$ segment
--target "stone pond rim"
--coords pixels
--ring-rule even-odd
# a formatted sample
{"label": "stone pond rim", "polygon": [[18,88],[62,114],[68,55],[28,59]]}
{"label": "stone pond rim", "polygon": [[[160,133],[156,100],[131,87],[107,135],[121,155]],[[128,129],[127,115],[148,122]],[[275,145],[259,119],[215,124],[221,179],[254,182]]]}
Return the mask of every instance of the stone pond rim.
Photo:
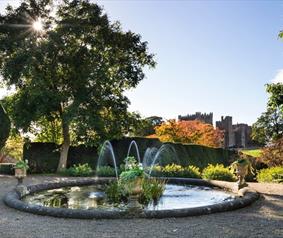
{"label": "stone pond rim", "polygon": [[[4,197],[4,203],[10,207],[22,211],[40,215],[64,218],[87,219],[103,219],[136,218],[159,218],[180,217],[195,216],[209,214],[219,212],[229,211],[245,207],[249,205],[259,198],[258,192],[245,188],[238,191],[244,195],[231,201],[226,201],[217,204],[199,207],[167,210],[156,210],[154,211],[144,210],[139,213],[132,214],[127,211],[114,211],[94,209],[88,210],[46,207],[37,205],[28,204],[22,201],[20,193],[15,190],[7,193]],[[69,181],[63,181],[55,183],[50,183],[31,185],[27,186],[28,192],[33,193],[45,190],[61,188],[62,187],[77,186],[101,184],[109,183],[113,179],[105,178],[86,179]],[[171,184],[195,185],[200,186],[216,187],[233,191],[234,184],[222,182],[197,179],[181,178],[166,178],[166,181]]]}

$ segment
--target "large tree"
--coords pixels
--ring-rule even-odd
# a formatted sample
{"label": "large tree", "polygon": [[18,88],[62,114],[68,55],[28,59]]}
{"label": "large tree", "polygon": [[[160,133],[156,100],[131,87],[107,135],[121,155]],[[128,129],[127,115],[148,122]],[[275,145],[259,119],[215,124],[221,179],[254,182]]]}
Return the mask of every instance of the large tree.
{"label": "large tree", "polygon": [[266,112],[262,113],[262,114],[252,126],[252,139],[262,144],[267,144],[270,142],[275,141],[283,137],[283,84],[279,83],[274,84],[269,84],[266,86],[266,90],[269,95]]}
{"label": "large tree", "polygon": [[139,114],[136,114],[137,118],[137,122],[135,127],[133,129],[133,133],[132,131],[133,136],[147,136],[151,135],[155,133],[155,127],[160,126],[164,121],[162,117],[157,116],[153,116],[145,118],[141,118]]}
{"label": "large tree", "polygon": [[126,90],[136,86],[144,78],[143,67],[155,65],[152,54],[148,53],[147,42],[141,42],[141,36],[130,31],[123,32],[118,22],[111,23],[106,15],[98,5],[82,0],[65,0],[58,6],[54,8],[51,0],[27,0],[15,9],[8,7],[6,15],[1,16],[0,39],[0,61],[1,73],[7,85],[15,85],[16,93],[6,100],[16,127],[28,131],[34,123],[44,119],[50,121],[59,120],[62,130],[63,142],[61,148],[60,159],[58,170],[66,168],[68,150],[71,143],[70,130],[75,132],[76,140],[87,141],[92,138],[98,138],[102,139],[110,135],[115,138],[120,135],[123,128],[127,127],[129,115],[126,110],[130,100],[122,94]]}
{"label": "large tree", "polygon": [[218,129],[214,129],[213,125],[207,124],[197,120],[189,121],[183,121],[169,120],[163,123],[159,126],[155,127],[155,135],[149,136],[154,138],[155,137],[159,138],[163,142],[170,142],[189,143],[203,145],[213,147],[221,147],[223,140],[223,133]]}

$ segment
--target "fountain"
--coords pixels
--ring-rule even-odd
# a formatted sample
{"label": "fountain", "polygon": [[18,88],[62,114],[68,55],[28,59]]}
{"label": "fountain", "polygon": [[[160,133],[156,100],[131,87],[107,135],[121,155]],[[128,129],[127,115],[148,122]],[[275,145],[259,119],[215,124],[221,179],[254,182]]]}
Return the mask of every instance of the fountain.
{"label": "fountain", "polygon": [[[103,218],[140,217],[152,218],[175,217],[179,217],[199,215],[230,210],[247,206],[258,198],[258,194],[250,190],[241,197],[234,193],[221,190],[221,188],[232,190],[234,186],[227,183],[220,183],[198,179],[182,178],[154,178],[140,174],[140,171],[148,170],[147,174],[151,175],[154,167],[158,165],[163,166],[167,164],[174,163],[178,164],[179,162],[176,152],[170,144],[164,144],[159,148],[147,148],[141,161],[138,147],[136,142],[132,141],[125,156],[129,159],[132,148],[135,148],[137,159],[137,165],[140,166],[142,161],[143,168],[137,167],[132,171],[125,171],[119,176],[115,154],[110,141],[105,141],[102,146],[98,160],[97,169],[104,165],[113,165],[115,171],[116,179],[97,178],[70,180],[57,183],[52,183],[27,186],[28,191],[27,195],[14,191],[9,192],[4,198],[5,204],[16,209],[41,215],[47,215],[59,217],[82,218]],[[140,204],[141,194],[146,194],[146,189],[152,189],[153,186],[161,191],[160,196],[157,201],[147,200],[145,198],[146,203]],[[143,184],[144,179],[153,182],[154,186]],[[124,187],[118,187],[124,184],[119,179],[131,181]],[[118,202],[113,203],[108,200],[111,196],[115,199],[119,197]],[[122,199],[126,198],[125,192],[128,192],[128,198],[126,202]]]}
{"label": "fountain", "polygon": [[133,145],[134,147],[135,148],[138,161],[138,163],[141,163],[140,155],[137,143],[135,142],[137,141],[132,140],[128,148],[127,157],[131,156],[130,155],[131,149]]}
{"label": "fountain", "polygon": [[[113,147],[110,141],[106,140],[103,144],[100,151],[96,168],[96,175],[99,169],[103,164],[101,163],[107,163],[109,156],[112,160],[114,166],[116,178],[118,181],[118,170],[115,156],[114,152]],[[105,164],[107,165],[109,164]]]}
{"label": "fountain", "polygon": [[165,165],[174,163],[176,164],[180,164],[180,161],[174,148],[169,144],[163,144],[156,153],[151,162],[149,167],[149,171],[148,173],[150,177],[155,166],[158,165],[165,166]]}

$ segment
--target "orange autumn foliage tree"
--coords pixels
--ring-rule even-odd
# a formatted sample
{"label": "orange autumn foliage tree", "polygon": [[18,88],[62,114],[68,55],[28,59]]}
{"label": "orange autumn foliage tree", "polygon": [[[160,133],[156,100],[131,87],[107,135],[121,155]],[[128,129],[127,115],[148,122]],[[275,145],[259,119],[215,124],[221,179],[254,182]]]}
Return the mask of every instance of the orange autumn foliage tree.
{"label": "orange autumn foliage tree", "polygon": [[159,138],[163,142],[172,142],[187,143],[203,145],[213,147],[221,147],[223,140],[223,133],[218,129],[214,129],[213,125],[203,123],[203,122],[197,120],[191,121],[184,121],[168,120],[168,121],[155,128],[155,134],[148,137]]}

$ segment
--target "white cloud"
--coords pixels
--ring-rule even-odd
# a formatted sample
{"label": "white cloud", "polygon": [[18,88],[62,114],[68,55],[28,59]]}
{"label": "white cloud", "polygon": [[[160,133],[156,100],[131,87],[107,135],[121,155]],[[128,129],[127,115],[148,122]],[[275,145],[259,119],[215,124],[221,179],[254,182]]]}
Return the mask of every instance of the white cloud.
{"label": "white cloud", "polygon": [[283,69],[280,69],[272,80],[272,83],[283,83]]}

